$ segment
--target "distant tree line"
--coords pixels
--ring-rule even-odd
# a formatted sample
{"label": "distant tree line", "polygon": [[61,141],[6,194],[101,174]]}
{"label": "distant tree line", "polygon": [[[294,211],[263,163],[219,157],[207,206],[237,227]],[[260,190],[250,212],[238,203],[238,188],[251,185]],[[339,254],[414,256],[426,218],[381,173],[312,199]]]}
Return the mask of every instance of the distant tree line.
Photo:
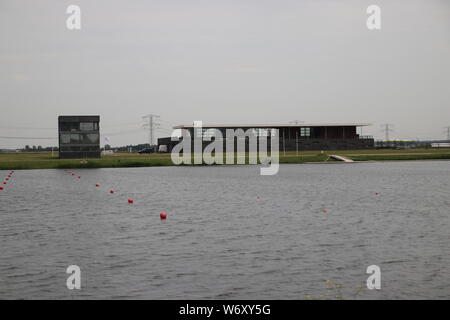
{"label": "distant tree line", "polygon": [[[111,147],[110,145],[106,144],[102,150],[112,150],[116,152],[137,152],[144,149],[149,148],[149,144],[145,144],[129,145],[117,147]],[[19,151],[24,152],[49,152],[53,151],[56,152],[58,151],[58,147],[43,147],[39,145],[38,146],[34,145],[30,146],[31,145],[27,145],[23,148],[19,149]]]}
{"label": "distant tree line", "polygon": [[112,150],[120,152],[137,152],[144,149],[149,148],[149,144],[147,143],[148,144],[129,145],[125,146],[115,147],[112,148],[107,145],[105,145],[105,150]]}
{"label": "distant tree line", "polygon": [[38,146],[32,145],[34,146],[27,145],[22,149],[20,149],[20,151],[25,152],[45,152],[58,151],[58,147],[43,147],[39,145]]}

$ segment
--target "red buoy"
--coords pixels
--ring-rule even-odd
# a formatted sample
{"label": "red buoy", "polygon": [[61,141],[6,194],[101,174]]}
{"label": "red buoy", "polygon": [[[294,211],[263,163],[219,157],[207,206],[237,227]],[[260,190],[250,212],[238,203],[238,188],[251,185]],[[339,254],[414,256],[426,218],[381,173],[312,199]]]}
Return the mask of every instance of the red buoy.
{"label": "red buoy", "polygon": [[82,177],[79,176],[76,178],[80,179]]}
{"label": "red buoy", "polygon": [[129,198],[128,201],[129,205],[130,204],[134,203],[134,199]]}
{"label": "red buoy", "polygon": [[114,192],[114,190],[110,190],[110,193],[113,194]]}
{"label": "red buoy", "polygon": [[161,212],[160,215],[160,219],[165,220],[167,217],[167,213],[165,212]]}
{"label": "red buoy", "polygon": [[99,187],[100,187],[100,184],[97,184],[94,186]]}
{"label": "red buoy", "polygon": [[2,183],[5,185],[8,183],[4,182]]}
{"label": "red buoy", "polygon": [[6,181],[10,180],[8,179],[10,178],[5,178]]}
{"label": "red buoy", "polygon": [[323,213],[327,213],[328,212],[325,208],[323,211]]}
{"label": "red buoy", "polygon": [[0,186],[0,190],[4,190],[4,188]]}

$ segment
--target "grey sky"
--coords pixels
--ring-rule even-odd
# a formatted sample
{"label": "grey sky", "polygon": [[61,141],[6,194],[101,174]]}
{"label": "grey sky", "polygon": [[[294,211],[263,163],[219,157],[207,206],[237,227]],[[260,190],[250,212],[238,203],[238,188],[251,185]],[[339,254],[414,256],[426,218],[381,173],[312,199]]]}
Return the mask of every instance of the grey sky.
{"label": "grey sky", "polygon": [[[320,0],[298,1],[227,0],[129,1],[93,0],[49,1],[0,0],[0,136],[56,137],[57,116],[61,114],[98,114],[102,117],[101,132],[110,136],[112,146],[147,142],[147,133],[141,128],[142,116],[149,113],[161,114],[162,128],[158,136],[167,136],[172,125],[200,120],[210,123],[260,123],[302,120],[309,122],[370,122],[374,125],[363,132],[381,138],[380,124],[388,122],[396,125],[392,137],[409,139],[422,138],[444,138],[443,127],[450,126],[450,0]],[[82,31],[66,30],[66,7],[71,4],[80,5],[82,12]],[[372,3],[382,8],[382,31],[369,31],[366,27],[366,9]],[[0,138],[0,148],[22,147],[26,144],[57,145],[57,141],[41,140],[16,140]]]}

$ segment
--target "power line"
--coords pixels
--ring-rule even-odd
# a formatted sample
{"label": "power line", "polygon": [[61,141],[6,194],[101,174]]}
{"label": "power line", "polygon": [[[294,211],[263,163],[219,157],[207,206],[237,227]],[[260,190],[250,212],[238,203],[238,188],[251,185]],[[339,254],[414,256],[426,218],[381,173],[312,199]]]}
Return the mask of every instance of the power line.
{"label": "power line", "polygon": [[142,128],[138,128],[140,129],[135,129],[123,131],[114,132],[110,133],[103,133],[102,135],[112,136],[115,135],[120,135],[129,133],[133,133],[142,132]]}
{"label": "power line", "polygon": [[[2,124],[1,129],[5,129],[24,130],[51,130],[56,131],[59,129],[55,127],[52,128],[50,127],[42,127],[14,126],[3,126]],[[142,124],[139,122],[135,122],[133,123],[124,123],[118,124],[120,123],[112,124],[103,124],[102,123],[101,128],[117,127],[132,126],[137,126]]]}
{"label": "power line", "polygon": [[15,139],[24,140],[28,139],[41,140],[57,140],[57,138],[45,137],[25,137],[7,136],[0,136],[0,139]]}
{"label": "power line", "polygon": [[149,145],[151,146],[155,145],[154,142],[154,138],[155,134],[154,134],[156,126],[157,127],[159,127],[160,123],[155,120],[160,118],[160,116],[158,115],[152,114],[148,114],[148,115],[141,117],[145,120],[146,119],[148,119],[148,123],[146,123],[142,126],[145,128],[148,128],[149,130]]}
{"label": "power line", "polygon": [[136,122],[134,123],[130,123],[114,124],[105,124],[107,125],[103,124],[101,126],[102,128],[107,127],[107,128],[112,127],[116,127],[133,126],[138,126],[142,124],[140,122]]}
{"label": "power line", "polygon": [[52,130],[57,131],[57,128],[41,127],[33,127],[15,126],[1,126],[2,129],[6,129],[23,130]]}

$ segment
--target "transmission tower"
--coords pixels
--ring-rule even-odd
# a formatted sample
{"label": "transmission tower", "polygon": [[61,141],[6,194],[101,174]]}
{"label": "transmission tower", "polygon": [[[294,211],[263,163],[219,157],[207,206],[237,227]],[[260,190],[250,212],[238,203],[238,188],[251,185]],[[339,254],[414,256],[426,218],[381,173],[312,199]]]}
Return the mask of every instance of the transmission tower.
{"label": "transmission tower", "polygon": [[449,140],[450,142],[450,126],[444,128],[446,131],[447,136],[447,140]]}
{"label": "transmission tower", "polygon": [[158,115],[153,114],[149,114],[142,117],[144,120],[148,119],[148,122],[143,125],[143,127],[149,130],[149,145],[151,146],[155,145],[154,141],[155,135],[155,128],[159,127],[160,123],[155,119],[159,119],[161,117]]}
{"label": "transmission tower", "polygon": [[388,124],[382,124],[382,129],[385,133],[385,141],[389,141],[389,136],[390,132],[394,131],[393,130],[393,126],[394,125],[386,123]]}

